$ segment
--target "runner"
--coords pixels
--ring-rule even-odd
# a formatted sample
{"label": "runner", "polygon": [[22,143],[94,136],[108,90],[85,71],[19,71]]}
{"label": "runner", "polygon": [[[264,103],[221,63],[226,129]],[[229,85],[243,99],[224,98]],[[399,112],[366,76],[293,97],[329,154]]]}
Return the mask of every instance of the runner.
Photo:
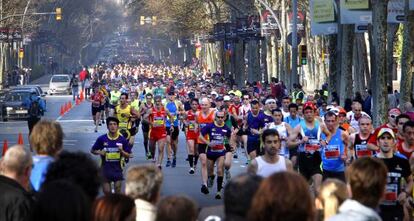
{"label": "runner", "polygon": [[[176,167],[176,157],[178,144],[179,128],[179,118],[181,118],[184,108],[182,104],[176,97],[174,92],[170,91],[168,94],[168,101],[165,106],[165,108],[169,111],[172,116],[174,120],[174,124],[170,124],[168,120],[166,123],[167,131],[167,160],[166,167],[170,167],[170,166],[174,168]],[[173,132],[169,132],[171,127],[175,127],[174,128]],[[171,157],[172,159],[172,164],[171,161]]]}
{"label": "runner", "polygon": [[290,159],[289,150],[289,149],[286,144],[287,139],[288,141],[288,135],[292,133],[292,129],[288,123],[284,122],[283,121],[283,114],[282,110],[278,109],[273,109],[272,112],[274,122],[271,123],[265,126],[266,129],[276,129],[278,133],[278,137],[281,144],[281,146],[279,152],[280,155],[285,157],[286,159]]}
{"label": "runner", "polygon": [[[315,119],[315,112],[317,109],[315,105],[310,102],[306,102],[303,107],[305,119],[297,126],[292,130],[292,134],[289,136],[288,145],[291,148],[298,147],[298,154],[299,152],[298,160],[299,172],[308,180],[312,181],[313,185],[313,192],[316,196],[318,191],[322,181],[321,160],[320,149],[321,145],[326,146],[329,142],[331,138],[331,134],[324,124],[322,124]],[[321,133],[325,133],[326,137],[326,140],[321,140]]]}
{"label": "runner", "polygon": [[401,111],[399,109],[395,108],[388,110],[388,114],[387,116],[388,122],[375,129],[375,130],[372,136],[371,135],[368,141],[367,147],[372,150],[377,151],[379,150],[379,147],[377,145],[377,136],[379,131],[383,128],[389,128],[393,130],[393,131],[395,135],[398,131],[398,128],[396,123],[396,119],[401,113]]}
{"label": "runner", "polygon": [[191,110],[188,110],[185,115],[185,131],[188,150],[188,159],[190,168],[189,173],[190,174],[194,174],[195,172],[196,163],[195,158],[197,143],[198,135],[199,137],[198,125],[196,121],[197,112],[199,104],[198,99],[193,98],[191,101]]}
{"label": "runner", "polygon": [[[240,108],[238,119],[238,126],[239,128],[237,132],[237,138],[239,141],[241,137],[241,143],[240,148],[243,148],[243,152],[245,153],[246,158],[248,158],[248,154],[246,150],[247,148],[247,141],[248,135],[247,137],[247,132],[243,130],[243,122],[248,119],[247,118],[248,114],[251,110],[250,100],[249,95],[245,94],[247,95],[243,95],[243,103],[241,107]],[[234,153],[234,158],[238,159],[237,148],[240,145],[236,145]]]}
{"label": "runner", "polygon": [[[214,116],[215,110],[212,108],[210,108],[210,103],[208,99],[209,98],[202,98],[200,103],[201,107],[201,111],[196,112],[196,119],[197,123],[199,126],[200,131],[208,124],[210,124],[214,122]],[[206,142],[202,140],[199,138],[197,142],[198,144],[198,148],[197,146],[199,156],[201,161],[201,167],[202,183],[201,192],[208,195],[209,191],[207,185],[207,155],[206,157],[207,146]],[[197,162],[197,158],[196,156],[195,162]],[[204,140],[208,139],[207,138],[206,136]]]}
{"label": "runner", "polygon": [[92,114],[95,127],[95,132],[98,132],[98,125],[101,125],[100,116],[101,118],[101,111],[103,111],[102,107],[105,99],[101,92],[100,92],[98,87],[95,87],[94,90],[93,94],[90,96],[90,100],[92,103]]}
{"label": "runner", "polygon": [[[156,161],[159,168],[162,169],[162,163],[164,155],[164,150],[166,142],[167,133],[166,128],[166,121],[168,116],[171,124],[173,124],[173,117],[168,110],[163,107],[161,96],[155,96],[154,98],[155,104],[153,108],[147,109],[147,111],[144,115],[144,119],[148,121],[150,125],[149,140],[149,147],[151,154],[153,160],[155,161],[155,153],[157,143],[158,145],[158,151],[159,155]],[[174,132],[174,127],[170,127],[170,133]]]}
{"label": "runner", "polygon": [[367,116],[363,116],[358,120],[359,122],[359,126],[360,130],[358,133],[352,134],[350,136],[349,148],[351,151],[351,155],[355,157],[356,159],[362,157],[369,157],[374,156],[375,152],[367,148],[367,143],[370,136],[373,130],[371,117]]}
{"label": "runner", "polygon": [[247,152],[249,156],[249,157],[246,164],[250,163],[250,160],[254,159],[258,154],[259,156],[261,152],[260,145],[260,130],[265,127],[264,122],[265,114],[260,110],[259,103],[257,100],[253,100],[252,102],[251,100],[251,111],[248,115],[247,118],[244,123],[243,128],[247,133],[248,138],[247,139]]}
{"label": "runner", "polygon": [[[346,154],[348,145],[349,137],[347,132],[340,129],[338,122],[338,117],[335,113],[328,111],[324,117],[324,121],[327,128],[332,135],[331,140],[330,138],[326,146],[321,147],[321,152],[323,175],[323,180],[330,178],[335,178],[341,180],[345,183],[345,163],[348,159]],[[326,136],[322,132],[321,137],[322,140],[326,140]]]}
{"label": "runner", "polygon": [[225,117],[224,122],[227,127],[231,130],[231,136],[229,140],[226,139],[224,143],[226,150],[224,165],[226,180],[227,181],[231,180],[231,175],[230,170],[233,157],[233,153],[236,147],[237,135],[237,134],[239,130],[239,126],[237,120],[231,115],[227,113],[230,113],[227,105],[223,105],[219,111],[221,111],[225,113]]}
{"label": "runner", "polygon": [[114,115],[115,108],[119,103],[119,99],[121,95],[121,93],[118,86],[114,86],[111,88],[110,97],[110,102],[109,111],[109,115],[112,116]]}
{"label": "runner", "polygon": [[[129,147],[128,142],[124,137],[120,135],[118,131],[119,127],[119,120],[114,117],[108,117],[106,121],[108,133],[99,137],[98,137],[91,149],[91,153],[95,155],[99,155],[101,158],[101,165],[104,178],[103,188],[103,192],[107,195],[113,193],[121,193],[121,189],[123,177],[123,160],[128,159],[132,157],[131,150]],[[114,191],[112,191],[112,182],[114,185]]]}
{"label": "runner", "polygon": [[404,123],[402,130],[403,137],[404,139],[403,140],[399,140],[397,144],[397,148],[398,152],[405,156],[410,162],[410,166],[414,164],[413,151],[414,153],[414,121],[408,121]]}
{"label": "runner", "polygon": [[248,167],[248,172],[264,177],[268,177],[274,173],[288,170],[293,171],[292,165],[289,159],[285,158],[281,153],[280,155],[281,147],[281,141],[277,130],[273,129],[265,129],[262,134],[261,138],[263,143],[264,155],[256,158],[252,160]]}
{"label": "runner", "polygon": [[122,93],[120,97],[120,100],[119,105],[115,107],[115,113],[114,113],[116,117],[119,121],[119,130],[120,134],[124,136],[128,141],[130,146],[130,148],[132,148],[138,128],[135,124],[135,119],[139,118],[139,114],[138,113],[132,106],[128,104],[128,94],[126,93]]}
{"label": "runner", "polygon": [[[407,203],[408,197],[412,195],[413,181],[410,166],[408,160],[400,157],[394,154],[395,139],[395,135],[392,129],[388,128],[382,128],[378,131],[377,140],[380,152],[375,156],[384,161],[388,169],[388,175],[385,196],[385,198],[380,205],[380,215],[383,220],[393,220],[402,221],[404,218],[404,206],[412,210],[412,209],[409,203]],[[404,179],[406,184],[402,187],[402,179]]]}
{"label": "runner", "polygon": [[[148,149],[149,134],[150,128],[150,122],[142,117],[141,122],[142,120],[142,125],[143,139],[145,151],[147,159],[153,159],[154,156],[151,153]],[[139,113],[142,116],[149,110],[153,108],[154,104],[153,103],[153,95],[150,93],[148,93],[145,95],[146,101],[141,104]]]}
{"label": "runner", "polygon": [[[284,122],[288,123],[292,129],[296,127],[298,125],[303,121],[303,118],[299,117],[298,114],[298,106],[296,103],[293,103],[289,104],[289,116],[285,118],[284,117]],[[297,155],[298,157],[297,147],[292,147],[294,148],[289,148],[289,153],[290,159],[294,168],[296,169],[297,167]]]}
{"label": "runner", "polygon": [[[215,164],[217,168],[217,192],[215,198],[218,199],[222,199],[221,192],[223,180],[224,157],[226,153],[226,149],[225,145],[226,141],[230,140],[231,133],[231,129],[226,126],[224,122],[225,115],[224,111],[217,111],[215,114],[215,118],[214,123],[210,123],[203,127],[201,130],[199,138],[202,142],[206,143],[208,147],[206,151],[207,155],[208,163],[208,168],[209,174],[213,174],[214,166]],[[215,175],[210,175],[208,179],[209,188],[213,186]],[[208,135],[208,139],[204,138]]]}

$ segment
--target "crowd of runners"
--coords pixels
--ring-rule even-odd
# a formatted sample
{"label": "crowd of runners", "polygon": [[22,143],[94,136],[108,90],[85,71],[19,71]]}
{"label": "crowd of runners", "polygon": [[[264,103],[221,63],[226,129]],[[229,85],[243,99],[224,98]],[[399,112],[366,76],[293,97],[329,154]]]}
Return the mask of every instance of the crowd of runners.
{"label": "crowd of runners", "polygon": [[[412,153],[414,149],[414,125],[412,107],[411,103],[401,104],[407,112],[403,113],[397,107],[389,109],[387,123],[376,128],[372,124],[370,105],[366,110],[367,99],[371,99],[368,93],[363,97],[358,92],[346,109],[340,106],[336,95],[329,101],[326,86],[312,94],[304,92],[300,85],[295,85],[292,90],[288,90],[283,83],[274,78],[269,85],[263,85],[259,82],[248,83],[242,86],[232,85],[219,74],[176,66],[150,65],[131,66],[123,64],[111,68],[99,67],[90,70],[89,74],[93,91],[88,98],[91,102],[95,133],[100,125],[107,123],[109,133],[99,137],[91,150],[92,154],[101,155],[105,177],[108,182],[106,192],[111,191],[109,184],[115,182],[115,191],[120,192],[123,168],[131,154],[132,147],[146,152],[146,160],[151,160],[161,171],[163,167],[176,167],[177,159],[178,138],[180,133],[184,134],[187,148],[188,173],[193,175],[200,170],[202,194],[209,194],[215,181],[217,182],[216,199],[222,199],[223,179],[231,180],[230,168],[233,158],[238,158],[240,154],[245,154],[248,171],[266,178],[277,171],[297,171],[309,181],[313,195],[317,196],[323,180],[334,178],[345,181],[345,169],[360,157],[375,157],[383,160],[389,170],[384,201],[381,205],[381,215],[385,221],[395,217],[399,220],[412,209],[412,183],[411,169],[414,164]],[[134,138],[142,129],[143,145],[134,145]]]}

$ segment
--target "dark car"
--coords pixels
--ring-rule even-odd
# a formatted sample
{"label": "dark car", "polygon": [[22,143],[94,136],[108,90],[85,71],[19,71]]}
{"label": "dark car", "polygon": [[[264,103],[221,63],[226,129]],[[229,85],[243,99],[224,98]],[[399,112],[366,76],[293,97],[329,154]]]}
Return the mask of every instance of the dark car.
{"label": "dark car", "polygon": [[18,86],[12,89],[18,90],[25,89],[29,89],[29,90],[31,89],[36,91],[36,95],[40,97],[45,97],[47,93],[43,91],[41,87],[38,85],[22,85]]}
{"label": "dark car", "polygon": [[21,119],[26,120],[28,117],[28,110],[23,104],[25,100],[29,99],[29,96],[30,98],[32,92],[37,92],[33,89],[31,89],[16,88],[9,91],[5,93],[4,99],[2,103],[2,117],[3,121],[7,121],[10,119]]}

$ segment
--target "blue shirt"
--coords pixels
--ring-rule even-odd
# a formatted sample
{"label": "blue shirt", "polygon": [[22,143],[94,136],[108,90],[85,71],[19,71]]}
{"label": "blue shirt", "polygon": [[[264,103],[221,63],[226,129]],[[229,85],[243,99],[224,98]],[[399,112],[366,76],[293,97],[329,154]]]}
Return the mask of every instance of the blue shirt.
{"label": "blue shirt", "polygon": [[320,143],[319,139],[320,139],[318,132],[319,134],[320,132],[320,128],[319,122],[315,120],[314,125],[315,126],[311,129],[308,128],[305,121],[301,121],[300,123],[302,132],[301,134],[308,137],[308,142],[299,146],[298,151],[299,152],[304,152],[313,154],[314,152],[319,151]]}
{"label": "blue shirt", "polygon": [[[174,120],[173,126],[178,127],[179,123],[178,116],[178,108],[176,104],[174,103],[176,102],[171,102],[169,101],[166,105],[166,110],[167,108]],[[166,120],[166,127],[170,127],[171,125],[170,121],[168,120]]]}
{"label": "blue shirt", "polygon": [[[336,132],[332,137],[327,146],[321,147],[322,168],[325,170],[332,172],[344,172],[345,170],[345,166],[344,161],[340,157],[344,154],[345,148],[344,144],[342,140],[342,130],[338,128]],[[321,135],[321,139],[325,140],[326,136],[323,132]]]}
{"label": "blue shirt", "polygon": [[293,119],[290,115],[284,119],[284,122],[288,123],[292,128],[294,128],[298,125],[304,120],[298,116],[297,115],[295,119]]}
{"label": "blue shirt", "polygon": [[247,130],[248,140],[251,141],[258,141],[260,137],[260,135],[254,134],[251,131],[251,129],[254,129],[259,130],[265,126],[265,115],[261,110],[256,117],[254,116],[253,115],[251,111],[248,113],[247,120],[247,124],[248,128]]}
{"label": "blue shirt", "polygon": [[41,110],[41,114],[42,113],[46,112],[46,105],[45,101],[38,96],[37,96],[33,94],[31,95],[23,101],[23,106],[28,109],[30,109],[31,104],[32,102],[37,100],[39,102],[39,106]]}
{"label": "blue shirt", "polygon": [[54,161],[54,158],[50,156],[40,156],[36,155],[34,156],[33,157],[33,166],[30,178],[30,182],[32,186],[35,191],[39,191],[41,186],[44,182],[48,166]]}
{"label": "blue shirt", "polygon": [[201,129],[201,133],[203,136],[208,135],[208,140],[209,138],[210,143],[214,143],[216,145],[213,147],[208,146],[207,154],[224,153],[225,153],[225,144],[228,143],[229,138],[230,140],[231,133],[231,129],[230,129],[224,124],[223,126],[219,126],[214,123],[210,123]]}

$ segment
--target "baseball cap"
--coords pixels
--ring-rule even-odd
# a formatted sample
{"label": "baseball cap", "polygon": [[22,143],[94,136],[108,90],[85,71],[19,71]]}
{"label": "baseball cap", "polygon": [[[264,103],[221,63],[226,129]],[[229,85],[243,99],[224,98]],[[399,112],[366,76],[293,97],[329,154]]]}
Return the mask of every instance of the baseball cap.
{"label": "baseball cap", "polygon": [[216,101],[223,101],[223,97],[222,96],[218,96],[216,99]]}
{"label": "baseball cap", "polygon": [[384,133],[389,133],[393,138],[394,140],[395,138],[395,136],[393,130],[389,128],[381,128],[378,133],[377,138],[377,139],[381,137]]}
{"label": "baseball cap", "polygon": [[388,113],[389,114],[393,113],[396,114],[400,115],[401,113],[400,109],[396,108],[393,108],[389,110]]}
{"label": "baseball cap", "polygon": [[314,103],[307,101],[309,102],[305,102],[305,104],[303,106],[303,110],[307,109],[311,108],[309,109],[316,110],[317,109]]}
{"label": "baseball cap", "polygon": [[230,96],[226,95],[225,95],[223,99],[225,101],[230,101],[231,100]]}
{"label": "baseball cap", "polygon": [[211,94],[212,95],[218,96],[218,93],[216,91],[212,91]]}

